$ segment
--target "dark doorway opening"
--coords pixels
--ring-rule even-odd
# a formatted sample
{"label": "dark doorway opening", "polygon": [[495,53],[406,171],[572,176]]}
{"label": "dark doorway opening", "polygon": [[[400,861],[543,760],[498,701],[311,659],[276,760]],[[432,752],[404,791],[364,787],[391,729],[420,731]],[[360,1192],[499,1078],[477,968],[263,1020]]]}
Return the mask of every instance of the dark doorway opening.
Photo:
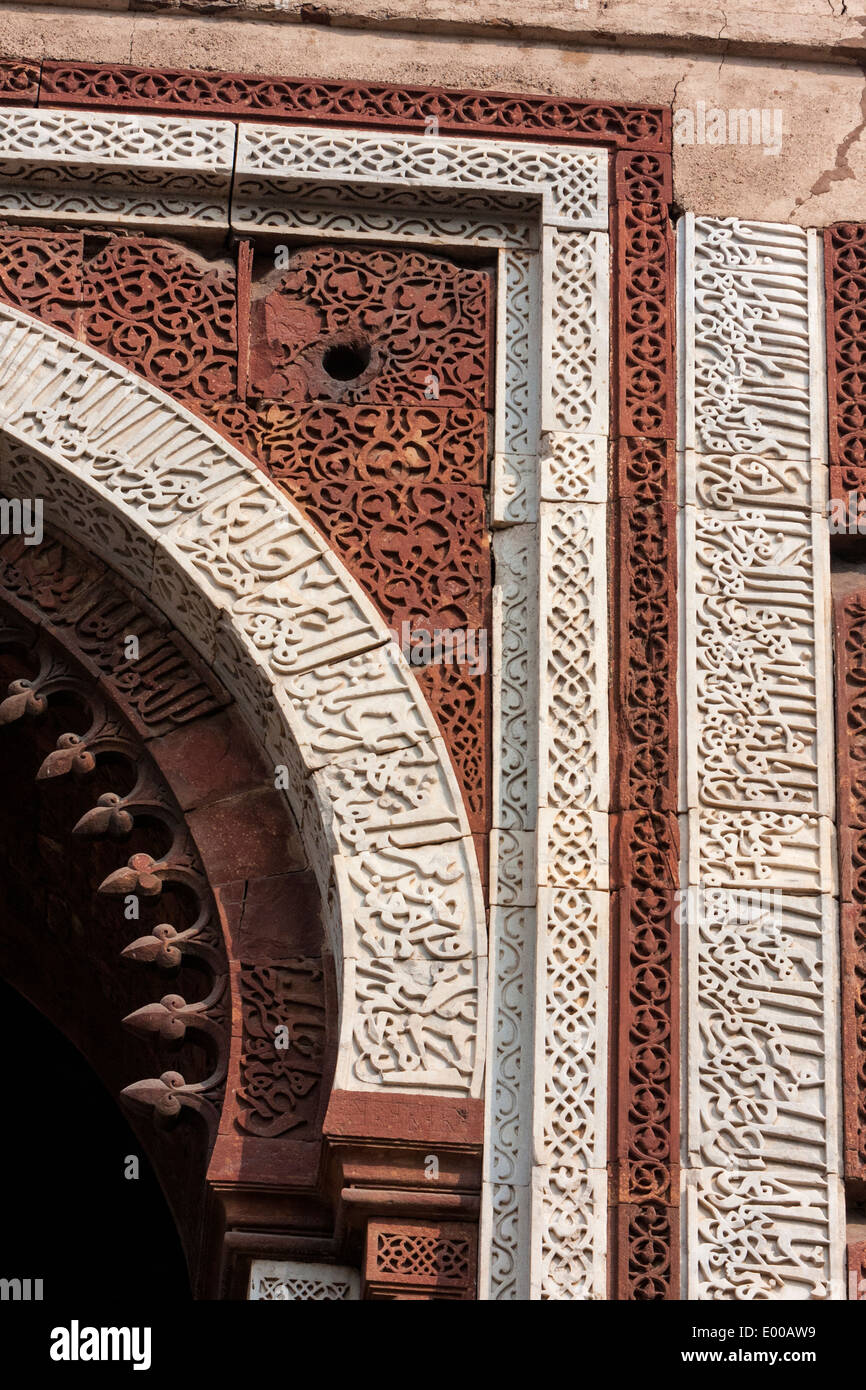
{"label": "dark doorway opening", "polygon": [[[4,1141],[0,1147],[0,1187],[3,1215],[0,1225],[0,1278],[42,1279],[44,1302],[70,1305],[72,1300],[133,1302],[188,1301],[191,1295],[184,1255],[172,1215],[144,1151],[119,1108],[79,1051],[14,989],[0,979],[0,1045],[4,1059]],[[132,1157],[137,1158],[138,1178],[125,1177]]]}

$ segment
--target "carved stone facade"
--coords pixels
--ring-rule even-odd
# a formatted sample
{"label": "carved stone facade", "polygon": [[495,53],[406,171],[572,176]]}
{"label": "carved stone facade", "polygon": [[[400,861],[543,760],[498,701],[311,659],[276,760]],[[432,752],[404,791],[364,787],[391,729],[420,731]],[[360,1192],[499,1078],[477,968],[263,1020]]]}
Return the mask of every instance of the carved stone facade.
{"label": "carved stone facade", "polygon": [[[86,256],[82,234],[0,228],[0,298],[67,331],[148,379],[212,423],[256,460],[329,540],[402,642],[404,654],[424,656],[424,634],[452,634],[457,657],[489,630],[490,568],[484,511],[487,452],[489,277],[417,253],[323,250],[295,255],[288,271],[273,270],[274,255],[262,255],[259,271],[242,242],[237,261],[204,258],[174,241],[106,233]],[[489,676],[478,659],[419,667],[415,671],[445,736],[462,785],[474,834],[485,835],[489,826]],[[369,345],[374,357],[360,382],[341,382],[322,368],[323,356],[353,339]],[[289,326],[300,338],[292,364],[277,365],[275,345]],[[434,363],[436,399],[428,401],[429,383]]]}
{"label": "carved stone facade", "polygon": [[[151,1051],[199,1035],[208,1066],[164,1068],[125,1084],[125,1095],[181,1127],[195,1114],[210,1126],[197,1181],[213,1205],[199,1289],[260,1301],[842,1299],[860,1255],[852,1241],[846,1286],[838,1117],[845,1094],[845,1172],[852,1201],[864,1176],[862,948],[857,872],[861,585],[856,538],[847,533],[837,596],[838,811],[834,797],[827,498],[860,489],[862,227],[832,227],[824,241],[794,226],[682,215],[674,233],[670,114],[665,108],[47,61],[4,66],[0,120],[0,499],[4,516],[42,499],[50,540],[0,539],[0,598],[13,615],[0,632],[13,657],[0,724],[30,726],[74,694],[90,713],[38,750],[38,781],[106,776],[119,756],[138,768],[130,788],[108,787],[68,828],[131,849],[94,881],[100,900],[159,900],[179,884],[199,906],[151,923],[122,953],[151,973],[203,965],[209,985],[148,996],[123,1019]],[[845,967],[841,1077],[837,1022],[837,826]],[[168,842],[148,848],[135,820],[168,826]]]}

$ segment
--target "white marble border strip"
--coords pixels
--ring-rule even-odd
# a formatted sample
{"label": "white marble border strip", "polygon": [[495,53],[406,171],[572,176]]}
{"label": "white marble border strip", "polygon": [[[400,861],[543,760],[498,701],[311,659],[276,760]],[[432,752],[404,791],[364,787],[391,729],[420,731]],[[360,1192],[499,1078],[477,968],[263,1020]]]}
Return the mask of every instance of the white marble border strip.
{"label": "white marble border strip", "polygon": [[8,107],[0,109],[0,215],[13,220],[130,226],[139,230],[157,228],[167,233],[195,232],[218,234],[227,230],[237,127],[230,121],[185,119],[104,112],[100,113]]}
{"label": "white marble border strip", "polygon": [[360,1274],[350,1267],[319,1263],[279,1260],[255,1259],[251,1263],[248,1299],[252,1301],[358,1301],[360,1297]]}
{"label": "white marble border strip", "polygon": [[844,1297],[839,1112],[837,909],[834,897],[833,767],[828,532],[822,512],[827,485],[826,412],[820,251],[816,234],[790,226],[687,216],[680,226],[681,501],[685,504],[682,621],[686,696],[684,780],[688,824],[684,904],[687,927],[687,1121],[684,1139],[684,1204],[687,1209],[687,1297],[707,1299],[823,1299]]}

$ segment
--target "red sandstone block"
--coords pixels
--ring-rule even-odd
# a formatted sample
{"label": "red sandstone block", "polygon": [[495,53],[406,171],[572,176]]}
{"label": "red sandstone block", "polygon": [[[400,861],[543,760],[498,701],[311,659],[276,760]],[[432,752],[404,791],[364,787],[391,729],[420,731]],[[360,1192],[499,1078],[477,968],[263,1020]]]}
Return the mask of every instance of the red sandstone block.
{"label": "red sandstone block", "polygon": [[304,1140],[287,1138],[279,1139],[264,1139],[234,1132],[221,1132],[218,1137],[208,1171],[208,1183],[219,1190],[228,1185],[241,1184],[247,1187],[260,1187],[273,1194],[286,1191],[315,1189],[322,1141],[312,1138]]}
{"label": "red sandstone block", "polygon": [[0,61],[0,103],[24,106],[36,105],[39,91],[39,65],[25,60],[8,59]]}
{"label": "red sandstone block", "polygon": [[677,493],[676,448],[674,439],[661,439],[627,436],[614,441],[614,487],[616,497],[621,500],[637,499],[644,504],[675,503]]}
{"label": "red sandstone block", "polygon": [[677,1209],[660,1203],[622,1205],[616,1209],[615,1231],[616,1256],[613,1266],[616,1274],[611,1296],[619,1301],[668,1301],[679,1299],[679,1238]]}
{"label": "red sandstone block", "polygon": [[614,1095],[612,1150],[619,1164],[629,1166],[630,1190],[672,1201],[666,1175],[678,1160],[679,1110],[679,964],[682,923],[677,890],[627,884],[612,894],[615,972],[613,988],[618,1084]]}
{"label": "red sandstone block", "polygon": [[848,1243],[847,1249],[848,1289],[848,1299],[858,1301],[866,1301],[866,1241]]}
{"label": "red sandstone block", "polygon": [[847,223],[826,228],[824,234],[827,335],[828,416],[830,436],[831,498],[849,491],[866,492],[866,314],[866,225]]}
{"label": "red sandstone block", "polygon": [[677,587],[676,583],[677,513],[672,502],[648,506],[635,497],[619,502],[611,511],[613,564],[618,581],[613,596],[613,632],[612,763],[611,794],[614,807],[675,810],[677,806],[677,770],[678,736],[676,687],[677,647]]}
{"label": "red sandstone block", "polygon": [[333,1139],[372,1138],[415,1144],[478,1146],[483,1140],[483,1102],[477,1099],[395,1094],[379,1095],[373,1092],[332,1091],[323,1128],[326,1135]]}
{"label": "red sandstone block", "polygon": [[171,394],[175,399],[205,413],[236,395],[237,370],[236,271],[229,260],[211,260],[165,239],[136,236],[132,237],[107,237],[100,251],[85,262],[82,289],[81,334],[85,341]]}
{"label": "red sandstone block", "polygon": [[256,878],[304,869],[306,862],[299,834],[282,796],[271,787],[244,792],[211,803],[189,813],[187,819],[210,882],[217,885],[244,878]]}
{"label": "red sandstone block", "polygon": [[464,406],[486,409],[490,402],[491,376],[490,336],[491,280],[488,274],[418,252],[393,249],[320,246],[295,252],[287,269],[273,270],[270,258],[259,258],[260,278],[253,280],[250,315],[248,395],[268,401],[332,401],[353,404],[375,402],[399,405],[434,403],[439,409]]}
{"label": "red sandstone block", "polygon": [[83,234],[36,228],[0,227],[0,299],[18,309],[51,324],[71,335],[75,335],[79,324],[82,284]]}
{"label": "red sandstone block", "polygon": [[866,900],[866,737],[866,578],[857,570],[843,570],[833,575],[833,626],[836,673],[835,687],[837,743],[837,823],[840,878],[840,895],[843,900]]}
{"label": "red sandstone block", "polygon": [[844,1143],[844,1174],[846,1179],[866,1183],[866,1064],[866,1047],[864,1041],[863,1019],[866,1012],[866,910],[861,903],[841,902],[841,966],[842,995],[841,1004]]}
{"label": "red sandstone block", "polygon": [[364,1273],[366,1297],[411,1297],[471,1299],[475,1296],[477,1272],[477,1227],[470,1222],[422,1222],[395,1213],[394,1219],[370,1219],[367,1224]]}
{"label": "red sandstone block", "polygon": [[637,887],[650,886],[660,890],[677,888],[680,881],[679,855],[680,851],[678,820],[675,811],[632,810],[613,813],[611,817],[611,879],[614,887],[633,885]]}
{"label": "red sandstone block", "polygon": [[354,406],[328,402],[317,402],[301,406],[270,405],[261,411],[262,434],[261,457],[270,474],[292,492],[292,480],[309,483],[368,482],[380,485],[389,482],[478,486],[487,481],[487,414],[480,410],[454,407],[444,411],[434,404],[403,407],[368,404]]}
{"label": "red sandstone block", "polygon": [[617,151],[614,160],[614,180],[615,200],[639,203],[654,203],[668,206],[673,198],[672,161],[671,154],[621,150]]}
{"label": "red sandstone block", "polygon": [[427,631],[479,629],[484,627],[490,598],[490,544],[486,527],[484,494],[480,488],[389,481],[322,484],[295,479],[283,488],[311,519],[371,596],[388,624],[400,633],[402,623]]}
{"label": "red sandstone block", "polygon": [[[240,968],[237,964],[240,936],[240,930],[246,881],[242,879],[213,887],[214,900],[220,920],[227,953],[234,964],[233,968]],[[238,1017],[232,1014],[232,1027],[239,1027]]]}
{"label": "red sandstone block", "polygon": [[475,676],[455,667],[433,665],[416,669],[415,673],[421,688],[443,733],[462,789],[471,831],[476,835],[486,836],[490,823],[492,720],[490,679],[488,674]]}
{"label": "red sandstone block", "polygon": [[489,832],[472,834],[481,877],[485,908],[489,907],[489,863],[490,859]]}
{"label": "red sandstone block", "polygon": [[148,749],[172,787],[173,792],[184,810],[190,810],[241,792],[272,783],[273,773],[234,706],[200,719],[149,742]]}
{"label": "red sandstone block", "polygon": [[613,221],[615,231],[614,378],[616,405],[614,419],[615,435],[675,439],[676,393],[674,362],[675,330],[673,294],[673,239],[667,209],[659,204],[622,202],[616,205]]}
{"label": "red sandstone block", "polygon": [[319,890],[314,875],[308,870],[274,876],[254,878],[247,881],[237,947],[238,956],[246,963],[279,963],[290,957],[319,955],[322,947],[321,904]]}
{"label": "red sandstone block", "polygon": [[612,1206],[634,1204],[638,1205],[648,1202],[658,1202],[676,1209],[680,1207],[680,1163],[649,1163],[644,1160],[632,1160],[615,1158],[609,1165],[609,1201]]}

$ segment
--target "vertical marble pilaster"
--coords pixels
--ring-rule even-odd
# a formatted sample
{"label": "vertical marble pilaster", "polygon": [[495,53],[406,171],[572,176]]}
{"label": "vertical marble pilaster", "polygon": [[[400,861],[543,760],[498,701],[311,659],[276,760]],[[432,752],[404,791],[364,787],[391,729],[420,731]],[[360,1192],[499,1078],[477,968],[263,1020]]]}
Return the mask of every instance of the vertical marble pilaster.
{"label": "vertical marble pilaster", "polygon": [[687,853],[682,897],[687,945],[687,1135],[684,1156],[689,1298],[819,1299],[844,1297],[838,1118],[839,1107],[837,918],[834,875],[828,535],[824,516],[827,464],[820,253],[816,234],[790,226],[688,217],[680,225],[682,410],[679,445],[684,518],[682,559]]}

